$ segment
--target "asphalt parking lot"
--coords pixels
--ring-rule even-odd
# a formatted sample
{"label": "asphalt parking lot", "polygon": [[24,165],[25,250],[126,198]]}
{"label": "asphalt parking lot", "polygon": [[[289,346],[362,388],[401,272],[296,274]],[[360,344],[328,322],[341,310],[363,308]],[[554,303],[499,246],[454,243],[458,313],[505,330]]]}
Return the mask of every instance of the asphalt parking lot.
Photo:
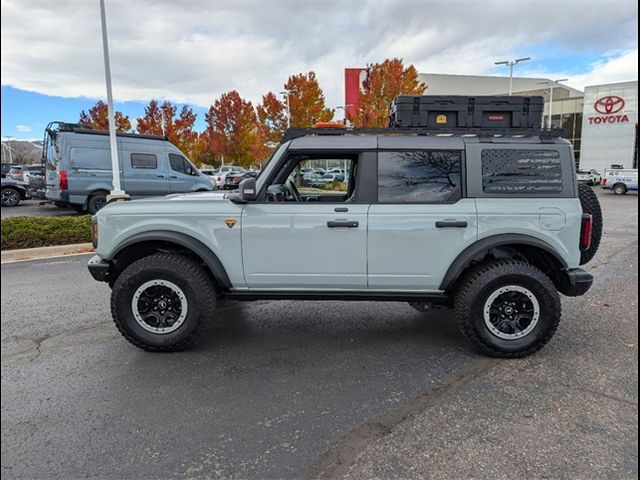
{"label": "asphalt parking lot", "polygon": [[17,216],[46,216],[79,215],[75,211],[69,208],[63,208],[55,206],[53,203],[48,202],[44,202],[40,200],[31,199],[21,201],[16,207],[1,207],[1,219]]}
{"label": "asphalt parking lot", "polygon": [[448,311],[420,314],[403,303],[289,302],[224,303],[220,309],[220,322],[210,327],[191,351],[174,354],[150,354],[136,349],[119,336],[109,317],[109,288],[92,280],[86,270],[87,255],[2,265],[1,301],[2,315],[2,476],[8,478],[387,478],[638,478],[638,196],[620,197],[598,191],[605,215],[605,234],[600,252],[587,268],[595,274],[595,285],[585,297],[563,300],[563,319],[554,340],[538,354],[522,360],[493,360],[473,354],[459,334]]}

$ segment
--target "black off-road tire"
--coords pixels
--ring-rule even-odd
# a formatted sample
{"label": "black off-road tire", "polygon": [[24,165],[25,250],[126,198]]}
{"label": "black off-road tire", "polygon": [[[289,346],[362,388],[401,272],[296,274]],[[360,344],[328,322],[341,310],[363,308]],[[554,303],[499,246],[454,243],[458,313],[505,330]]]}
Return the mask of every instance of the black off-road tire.
{"label": "black off-road tire", "polygon": [[[460,330],[478,352],[488,356],[506,358],[518,358],[530,355],[542,348],[553,336],[558,326],[561,316],[561,305],[559,296],[555,286],[548,276],[535,267],[525,262],[513,260],[503,260],[483,263],[471,268],[458,283],[454,296],[454,310]],[[512,339],[502,339],[492,333],[485,323],[483,311],[487,299],[500,288],[512,285],[526,288],[535,296],[540,308],[540,315],[537,323],[531,332],[520,338]]]}
{"label": "black off-road tire", "polygon": [[579,193],[579,197],[583,212],[590,214],[593,218],[593,222],[591,242],[590,248],[581,252],[580,265],[584,265],[593,259],[599,248],[603,231],[603,217],[600,204],[597,196],[589,186],[578,184]]}
{"label": "black off-road tire", "polygon": [[[145,350],[155,352],[181,351],[191,344],[203,323],[213,318],[216,305],[216,293],[214,283],[202,265],[193,259],[178,254],[158,253],[140,259],[128,266],[119,276],[113,285],[111,297],[111,310],[114,321],[121,334],[134,345]],[[132,308],[132,301],[135,291],[146,282],[158,279],[168,281],[178,286],[185,295],[188,307],[184,322],[174,331],[167,333],[155,333],[144,329],[135,319]]]}

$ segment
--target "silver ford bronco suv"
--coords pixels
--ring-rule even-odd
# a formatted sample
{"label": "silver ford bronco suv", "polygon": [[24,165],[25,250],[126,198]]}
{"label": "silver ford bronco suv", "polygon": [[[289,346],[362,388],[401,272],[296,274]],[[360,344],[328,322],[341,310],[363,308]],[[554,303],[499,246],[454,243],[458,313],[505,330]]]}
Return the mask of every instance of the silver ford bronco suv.
{"label": "silver ford bronco suv", "polygon": [[596,254],[603,228],[599,202],[589,187],[578,185],[571,143],[552,132],[535,129],[437,129],[409,127],[370,130],[341,128],[290,129],[258,178],[243,180],[237,193],[227,194],[212,192],[171,195],[159,198],[109,203],[93,217],[92,233],[96,254],[87,265],[94,279],[110,284],[112,314],[118,330],[133,344],[148,351],[175,351],[188,346],[204,323],[215,319],[218,299],[254,300],[267,299],[402,301],[423,312],[436,307],[452,307],[463,334],[479,352],[496,357],[524,357],[542,348],[553,336],[561,317],[560,294],[573,297],[587,293],[594,277],[581,268]]}

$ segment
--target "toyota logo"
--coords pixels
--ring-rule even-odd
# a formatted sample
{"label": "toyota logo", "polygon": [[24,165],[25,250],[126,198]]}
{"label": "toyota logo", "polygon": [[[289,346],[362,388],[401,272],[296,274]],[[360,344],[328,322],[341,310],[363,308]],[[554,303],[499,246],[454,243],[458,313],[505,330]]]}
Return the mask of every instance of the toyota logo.
{"label": "toyota logo", "polygon": [[624,99],[618,96],[606,96],[597,100],[594,105],[594,109],[601,114],[611,114],[616,113],[620,111],[624,108],[625,104]]}

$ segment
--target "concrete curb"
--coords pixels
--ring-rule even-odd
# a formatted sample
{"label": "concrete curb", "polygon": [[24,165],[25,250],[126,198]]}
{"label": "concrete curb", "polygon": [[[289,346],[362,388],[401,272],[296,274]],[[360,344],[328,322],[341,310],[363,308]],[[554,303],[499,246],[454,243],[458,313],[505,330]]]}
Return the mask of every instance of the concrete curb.
{"label": "concrete curb", "polygon": [[1,257],[1,264],[40,259],[91,253],[94,249],[91,243],[55,246],[21,249],[2,251],[0,255]]}

